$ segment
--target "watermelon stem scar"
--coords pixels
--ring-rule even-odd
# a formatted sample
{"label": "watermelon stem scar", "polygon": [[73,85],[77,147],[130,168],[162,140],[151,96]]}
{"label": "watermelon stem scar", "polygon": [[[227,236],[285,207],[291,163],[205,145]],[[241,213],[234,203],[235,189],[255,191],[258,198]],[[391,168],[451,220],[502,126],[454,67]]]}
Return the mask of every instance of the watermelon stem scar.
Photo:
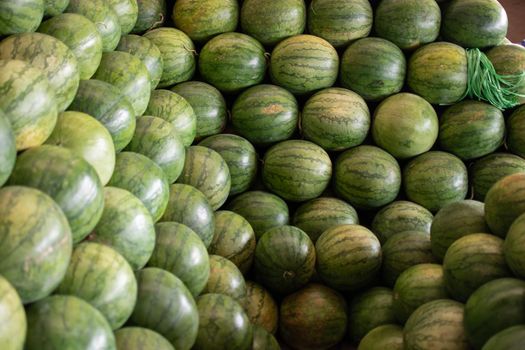
{"label": "watermelon stem scar", "polygon": [[293,279],[295,277],[295,273],[292,271],[284,271],[283,274],[283,278],[286,279]]}

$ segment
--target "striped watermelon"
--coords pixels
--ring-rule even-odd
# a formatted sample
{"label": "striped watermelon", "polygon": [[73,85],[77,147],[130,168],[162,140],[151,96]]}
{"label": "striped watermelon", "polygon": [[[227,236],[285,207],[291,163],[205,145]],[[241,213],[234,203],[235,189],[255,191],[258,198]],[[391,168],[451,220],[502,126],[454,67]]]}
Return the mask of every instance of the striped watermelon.
{"label": "striped watermelon", "polygon": [[525,231],[524,227],[525,223],[525,215],[522,214],[513,222],[509,229],[503,245],[503,251],[506,263],[517,277],[525,278],[525,253],[524,251],[525,245],[523,244],[525,236]]}
{"label": "striped watermelon", "polygon": [[70,49],[77,59],[80,80],[90,79],[96,71],[101,61],[103,45],[101,36],[95,23],[82,15],[74,13],[60,14],[45,21],[39,26],[38,31],[45,34],[52,36],[62,41]]}
{"label": "striped watermelon", "polygon": [[44,15],[47,17],[59,16],[62,12],[64,12],[68,5],[70,0],[44,0],[44,11],[45,9]]}
{"label": "striped watermelon", "polygon": [[287,200],[294,201],[304,201],[318,197],[327,187],[331,178],[332,170],[332,164],[329,155],[322,148],[311,142],[300,140],[288,140],[279,143],[270,148],[264,155],[262,170],[262,179],[266,187],[273,192]]}
{"label": "striped watermelon", "polygon": [[525,342],[525,325],[515,325],[517,326],[510,327],[497,333],[490,338],[484,345],[483,350],[497,350],[501,349],[510,350],[520,350]]}
{"label": "striped watermelon", "polygon": [[137,20],[133,29],[132,28],[132,33],[140,34],[149,30],[162,26],[168,17],[167,9],[166,0],[137,0],[138,10],[138,15]]}
{"label": "striped watermelon", "polygon": [[328,88],[318,92],[308,99],[304,105],[301,117],[301,130],[304,137],[319,145],[325,150],[334,151],[347,149],[361,144],[365,139],[368,133],[371,121],[368,106],[362,97],[352,91],[341,88]]}
{"label": "striped watermelon", "polygon": [[56,290],[56,294],[74,295],[88,302],[104,315],[112,329],[119,329],[130,316],[134,308],[137,296],[137,283],[130,265],[120,254],[110,247],[91,242],[85,242],[76,246],[73,252],[70,263],[63,280]]}
{"label": "striped watermelon", "polygon": [[38,190],[20,186],[10,186],[0,189],[0,227],[2,227],[2,239],[0,243],[0,274],[8,280],[17,291],[23,303],[26,304],[43,298],[50,294],[62,280],[68,266],[72,249],[72,235],[65,216],[60,208],[49,196]]}
{"label": "striped watermelon", "polygon": [[374,280],[381,266],[381,247],[379,242],[373,233],[363,226],[357,225],[339,225],[326,230],[319,238],[316,243],[315,248],[317,257],[316,270],[321,279],[328,285],[338,290],[351,291],[364,287]]}
{"label": "striped watermelon", "polygon": [[[493,65],[497,73],[501,75],[520,75],[525,69],[525,48],[521,45],[517,45],[510,42],[504,44],[500,44],[486,52],[487,56]],[[522,80],[518,87],[517,92],[522,95],[517,97],[520,104],[525,104],[525,82]]]}
{"label": "striped watermelon", "polygon": [[126,190],[113,187],[104,187],[104,193],[105,201],[103,214],[101,218],[88,240],[105,244],[113,248],[126,259],[134,270],[142,268],[148,261],[153,251],[155,244],[155,232],[151,216],[146,208],[139,199]]}
{"label": "striped watermelon", "polygon": [[11,173],[15,164],[17,154],[16,149],[16,145],[15,136],[11,124],[4,113],[0,109],[0,187],[4,185]]}
{"label": "striped watermelon", "polygon": [[138,7],[137,0],[108,0],[107,2],[114,11],[118,18],[118,21],[121,28],[122,35],[128,34],[134,27],[136,23],[138,16]]}
{"label": "striped watermelon", "polygon": [[199,322],[199,316],[197,306],[191,294],[179,278],[172,274],[159,268],[150,267],[137,271],[138,291],[137,303],[131,317],[131,321],[138,326],[151,329],[165,337],[171,343],[175,349],[187,350],[191,349],[196,340]]}
{"label": "striped watermelon", "polygon": [[246,313],[252,324],[262,327],[267,331],[274,335],[277,330],[279,313],[277,304],[271,294],[262,286],[252,281],[246,281],[246,294],[242,303]]}
{"label": "striped watermelon", "polygon": [[375,328],[366,334],[358,345],[357,350],[376,350],[380,349],[399,350],[403,350],[403,330],[400,326],[392,324],[387,324]]}
{"label": "striped watermelon", "polygon": [[138,327],[125,327],[114,332],[116,341],[117,349],[136,350],[154,349],[157,350],[175,350],[173,346],[162,336],[158,333],[146,328]]}
{"label": "striped watermelon", "polygon": [[253,337],[252,350],[280,350],[281,348],[278,342],[272,334],[262,327],[257,325],[253,325]]}
{"label": "striped watermelon", "polygon": [[522,157],[525,157],[525,142],[523,141],[525,137],[525,105],[516,109],[507,120],[507,134],[506,143],[508,148],[511,152],[516,154]]}
{"label": "striped watermelon", "polygon": [[27,331],[27,324],[25,311],[21,300],[15,289],[4,277],[0,276],[0,306],[3,311],[0,317],[0,322],[3,326],[0,330],[0,342],[5,350],[12,350],[23,349]]}
{"label": "striped watermelon", "polygon": [[45,4],[45,0],[18,0],[14,1],[2,1],[0,4],[0,34],[1,36],[19,33],[30,32],[35,31],[41,22],[44,14]]}
{"label": "striped watermelon", "polygon": [[231,119],[233,127],[237,132],[255,144],[263,145],[285,140],[291,138],[296,130],[299,118],[299,107],[297,101],[293,95],[285,89],[278,86],[267,84],[262,84],[250,88],[241,93],[234,102]]}
{"label": "striped watermelon", "polygon": [[370,37],[357,40],[346,49],[341,57],[340,78],[342,86],[354,91],[361,95],[366,101],[379,101],[390,95],[400,92],[403,87],[405,79],[407,62],[403,53],[395,44],[387,40],[379,38]]}
{"label": "striped watermelon", "polygon": [[209,276],[210,268],[208,253],[205,246],[199,236],[191,229],[187,226],[176,222],[162,222],[155,225],[156,235],[156,239],[155,248],[148,262],[148,267],[155,267],[163,269],[174,274],[183,282],[194,297],[200,294],[206,285]]}
{"label": "striped watermelon", "polygon": [[354,206],[358,208],[368,209],[380,207],[393,201],[398,195],[401,185],[401,171],[398,163],[395,158],[385,151],[377,147],[368,145],[362,145],[346,151],[338,157],[335,166],[334,189],[340,196]]}
{"label": "striped watermelon", "polygon": [[303,94],[331,86],[336,82],[339,68],[339,58],[336,51],[332,45],[324,39],[311,35],[295,35],[280,42],[273,50],[271,55],[270,70],[271,79],[275,84],[283,87],[295,94]]}
{"label": "striped watermelon", "polygon": [[241,272],[233,262],[221,256],[215,255],[210,255],[209,259],[210,265],[210,272],[207,284],[201,294],[213,293],[226,295],[234,299],[238,302],[242,302],[246,294],[246,287],[244,278]]}

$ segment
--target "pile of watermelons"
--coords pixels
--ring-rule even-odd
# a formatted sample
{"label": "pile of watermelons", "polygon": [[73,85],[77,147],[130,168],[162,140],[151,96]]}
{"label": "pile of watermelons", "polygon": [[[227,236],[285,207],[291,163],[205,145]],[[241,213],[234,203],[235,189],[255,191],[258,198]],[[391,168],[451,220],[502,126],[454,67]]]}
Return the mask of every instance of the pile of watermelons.
{"label": "pile of watermelons", "polygon": [[76,350],[261,349],[324,349],[353,346],[360,350],[433,349],[524,350],[525,340],[525,105],[525,48],[507,42],[507,14],[497,0],[243,0],[0,0],[0,349]]}

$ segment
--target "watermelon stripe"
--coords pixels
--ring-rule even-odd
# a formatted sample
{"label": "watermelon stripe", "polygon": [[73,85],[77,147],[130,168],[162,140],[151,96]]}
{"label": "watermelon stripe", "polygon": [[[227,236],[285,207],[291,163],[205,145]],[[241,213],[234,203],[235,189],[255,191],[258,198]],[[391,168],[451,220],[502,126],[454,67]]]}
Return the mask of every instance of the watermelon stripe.
{"label": "watermelon stripe", "polygon": [[138,8],[138,17],[132,32],[133,33],[139,34],[152,29],[162,26],[168,17],[166,2],[166,0],[137,0]]}
{"label": "watermelon stripe", "polygon": [[25,339],[27,331],[27,324],[25,311],[21,300],[16,290],[4,277],[0,276],[0,305],[3,311],[0,317],[0,321],[3,325],[0,331],[0,341],[5,349],[23,349]]}
{"label": "watermelon stripe", "polygon": [[210,264],[210,272],[208,280],[202,294],[215,293],[230,296],[238,302],[242,301],[246,294],[246,287],[244,278],[241,272],[233,262],[221,256],[210,254],[209,260]]}
{"label": "watermelon stripe", "polygon": [[2,1],[0,4],[0,35],[4,36],[5,35],[28,32],[34,32],[41,22],[44,15],[44,0],[18,0],[16,1]]}
{"label": "watermelon stripe", "polygon": [[243,303],[242,303],[246,313],[250,320],[254,325],[258,325],[264,328],[269,332],[273,334],[277,331],[278,321],[278,306],[270,293],[262,286],[252,281],[246,281],[246,295]]}

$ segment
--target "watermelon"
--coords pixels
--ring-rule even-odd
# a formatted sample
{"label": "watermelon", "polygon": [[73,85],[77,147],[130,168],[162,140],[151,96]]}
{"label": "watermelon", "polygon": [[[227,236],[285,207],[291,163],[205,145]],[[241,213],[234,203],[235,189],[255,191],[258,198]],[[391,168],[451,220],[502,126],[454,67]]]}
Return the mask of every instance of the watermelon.
{"label": "watermelon", "polygon": [[258,325],[253,325],[253,337],[252,350],[280,350],[281,348],[279,344],[275,338],[272,334],[262,327]]}
{"label": "watermelon", "polygon": [[197,42],[205,42],[218,34],[235,31],[238,22],[239,12],[239,6],[237,0],[209,0],[204,3],[197,0],[177,0],[173,8],[172,18],[176,27],[184,32],[193,40]]}
{"label": "watermelon", "polygon": [[102,56],[102,38],[95,23],[82,15],[74,13],[60,14],[45,21],[39,26],[38,31],[45,34],[52,36],[62,41],[70,49],[77,59],[80,80],[90,79],[96,71],[100,63]]}
{"label": "watermelon", "polygon": [[70,264],[62,281],[56,290],[56,294],[74,295],[88,302],[104,315],[113,330],[121,327],[131,314],[134,308],[137,296],[137,283],[132,269],[125,259],[120,254],[110,247],[101,244],[90,242],[85,242],[76,246],[73,252]]}
{"label": "watermelon", "polygon": [[206,350],[210,349],[223,350],[247,350],[251,349],[253,338],[253,327],[250,322],[239,303],[227,295],[210,293],[202,296],[198,298],[197,303],[199,317],[198,324],[199,325],[197,338],[192,349],[199,350]]}
{"label": "watermelon", "polygon": [[404,349],[408,350],[425,349],[469,350],[470,347],[467,341],[467,336],[463,323],[466,313],[464,305],[456,301],[445,299],[439,299],[424,304],[415,310],[409,318],[404,328]]}
{"label": "watermelon", "polygon": [[113,248],[125,258],[134,270],[142,268],[147,262],[152,254],[155,244],[155,232],[152,219],[147,209],[138,198],[129,192],[123,189],[112,187],[105,187],[104,192],[105,202],[102,217],[89,237],[88,240],[105,244]]}
{"label": "watermelon", "polygon": [[385,151],[375,146],[366,145],[362,145],[346,151],[338,156],[335,165],[334,188],[337,194],[355,207],[365,209],[378,208],[391,202],[397,197],[401,186],[401,171],[398,163],[394,157]]}
{"label": "watermelon", "polygon": [[191,145],[196,135],[196,117],[191,105],[181,96],[171,91],[162,89],[152,91],[149,103],[145,113],[146,115],[158,117],[173,124],[174,128],[180,136],[183,144],[186,148]]}
{"label": "watermelon", "polygon": [[483,48],[497,45],[507,36],[508,22],[507,15],[502,5],[496,0],[453,0],[446,8],[443,15],[442,35],[445,40],[456,43],[464,47],[477,48]]}
{"label": "watermelon", "polygon": [[337,48],[346,46],[354,40],[368,36],[372,29],[373,14],[370,2],[365,0],[349,1],[319,0],[314,0],[310,2],[308,13],[308,32],[324,39]]}
{"label": "watermelon", "polygon": [[44,14],[45,4],[44,0],[18,0],[14,1],[2,1],[0,4],[0,36],[8,35],[18,33],[31,32],[35,31],[41,22]]}
{"label": "watermelon", "polygon": [[271,55],[270,70],[271,79],[275,84],[283,87],[295,94],[306,94],[324,88],[332,86],[335,82],[337,78],[339,67],[339,58],[337,52],[332,45],[324,39],[311,35],[296,35],[281,41],[273,50]]}
{"label": "watermelon", "polygon": [[429,151],[418,156],[410,161],[405,167],[403,171],[403,180],[404,190],[408,199],[421,205],[432,212],[436,212],[447,204],[465,199],[468,189],[468,178],[467,169],[464,163],[458,158],[452,154],[440,151]]}
{"label": "watermelon", "polygon": [[210,268],[208,253],[205,246],[198,235],[191,229],[187,226],[176,222],[163,222],[155,224],[156,238],[155,248],[148,262],[148,267],[155,267],[163,269],[174,274],[183,282],[194,297],[200,294],[206,285],[209,276]]}
{"label": "watermelon", "polygon": [[233,128],[240,134],[255,144],[263,145],[285,140],[291,138],[296,130],[299,118],[299,107],[297,101],[293,95],[285,89],[278,86],[267,84],[262,84],[250,88],[241,93],[234,102],[231,119]]}
{"label": "watermelon", "polygon": [[396,234],[388,239],[382,248],[382,273],[383,281],[389,286],[394,286],[395,282],[401,273],[411,266],[426,263],[432,263],[436,262],[436,258],[432,255],[430,237],[429,232],[411,231],[405,231]]}
{"label": "watermelon", "polygon": [[267,331],[274,335],[277,330],[278,322],[278,306],[270,293],[262,286],[252,281],[246,281],[246,293],[244,299],[241,304],[242,304],[248,317],[253,325],[262,327]]}
{"label": "watermelon", "polygon": [[319,238],[316,243],[315,248],[317,257],[316,266],[316,270],[321,279],[328,285],[338,290],[351,291],[364,287],[373,281],[381,266],[381,247],[379,242],[375,235],[364,226],[356,225],[339,225],[326,230]]}
{"label": "watermelon", "polygon": [[400,326],[392,324],[387,324],[375,328],[366,334],[362,339],[357,348],[357,350],[376,350],[380,349],[399,350],[403,350],[403,330]]}
{"label": "watermelon", "polygon": [[211,135],[197,145],[210,148],[217,152],[224,160],[228,166],[230,172],[231,184],[229,195],[234,195],[247,191],[254,181],[257,173],[258,163],[258,155],[253,145],[247,140],[240,136],[229,134]]}
{"label": "watermelon", "polygon": [[239,270],[244,274],[248,273],[252,265],[256,243],[255,238],[255,234],[249,222],[240,215],[230,211],[225,210],[215,211],[215,227],[213,240],[208,250],[211,254],[219,255],[229,260],[236,265]]}
{"label": "watermelon", "polygon": [[344,298],[337,292],[323,285],[317,284],[309,284],[309,285],[283,299],[280,310],[280,335],[287,344],[295,348],[305,349],[328,349],[340,342],[344,336],[346,331],[348,321],[346,312],[347,306]]}
{"label": "watermelon", "polygon": [[195,48],[193,43],[189,37],[181,31],[174,28],[162,27],[147,32],[144,36],[152,41],[159,49],[161,53],[163,62],[163,72],[158,87],[162,88],[191,79],[195,71],[196,66],[195,59]]}
{"label": "watermelon", "polygon": [[138,326],[150,329],[162,335],[172,344],[175,349],[187,350],[191,349],[196,340],[199,322],[199,316],[197,306],[190,292],[185,286],[181,280],[174,275],[164,270],[152,267],[148,267],[137,272],[138,290],[137,302],[134,310],[131,316],[132,323]]}
{"label": "watermelon", "polygon": [[27,315],[28,331],[24,349],[33,350],[76,349],[95,350],[99,349],[116,350],[115,338],[108,322],[98,310],[85,301],[75,296],[67,295],[52,295],[29,306],[26,311]]}
{"label": "watermelon", "polygon": [[19,156],[9,182],[12,185],[28,186],[38,189],[50,196],[60,207],[67,218],[72,235],[73,243],[77,243],[83,240],[91,231],[100,219],[104,206],[103,189],[97,174],[93,167],[82,158],[66,148],[49,145],[44,145],[27,150]]}
{"label": "watermelon", "polygon": [[127,52],[113,51],[114,52],[104,53],[99,67],[93,77],[95,79],[104,81],[109,83],[120,89],[123,95],[126,96],[131,103],[135,112],[135,116],[141,116],[146,110],[150,98],[151,88],[150,77],[147,69],[143,62],[137,57]]}
{"label": "watermelon", "polygon": [[326,151],[312,142],[300,140],[288,140],[279,143],[270,148],[264,155],[262,170],[262,179],[266,187],[273,192],[287,200],[294,201],[304,201],[318,197],[327,187],[331,178],[332,170],[332,164],[329,156]]}
{"label": "watermelon", "polygon": [[[57,105],[54,93],[50,86],[49,81],[43,71],[29,63],[18,60],[0,60],[0,88],[3,92],[0,96],[0,108],[11,125],[15,140],[16,150],[21,150],[40,145],[49,137],[55,126],[57,118]],[[36,106],[35,101],[40,101]]]}
{"label": "watermelon", "polygon": [[0,317],[0,323],[3,325],[0,331],[0,342],[5,350],[12,350],[23,349],[24,342],[26,337],[27,329],[27,323],[23,305],[21,300],[15,289],[4,277],[0,276],[0,308],[2,309],[2,313]]}
{"label": "watermelon", "polygon": [[106,185],[109,181],[113,173],[115,164],[115,148],[111,136],[105,127],[99,121],[87,114],[80,112],[68,111],[60,114],[53,132],[47,140],[46,144],[61,146],[70,149],[73,153],[82,157],[94,168],[98,175],[102,185]]}
{"label": "watermelon", "polygon": [[67,7],[69,4],[69,0],[44,0],[44,15],[47,17],[59,16],[62,12],[64,12]]}
{"label": "watermelon", "polygon": [[70,0],[65,12],[70,13],[76,13],[84,16],[95,24],[102,39],[103,52],[111,52],[116,48],[121,37],[122,31],[117,14],[106,0],[92,0],[88,1],[82,0]]}
{"label": "watermelon", "polygon": [[181,223],[189,227],[200,237],[206,248],[210,245],[213,239],[215,221],[213,211],[205,195],[200,191],[194,187],[183,184],[174,184],[170,186],[170,191],[168,204],[161,221],[173,221]]}
{"label": "watermelon", "polygon": [[297,290],[307,284],[314,272],[316,255],[315,248],[307,234],[298,228],[286,225],[285,226],[275,227],[267,231],[258,241],[255,252],[255,270],[259,281],[270,290],[280,294],[288,294]]}
{"label": "watermelon", "polygon": [[140,59],[148,71],[150,78],[150,86],[152,90],[159,84],[163,70],[163,60],[159,48],[150,40],[145,37],[136,35],[126,35],[122,36],[116,50],[130,53]]}
{"label": "watermelon", "polygon": [[279,197],[270,193],[262,191],[248,191],[236,197],[228,204],[226,208],[242,216],[249,222],[253,229],[258,240],[266,231],[276,227],[289,224],[289,209],[287,204]]}
{"label": "watermelon", "polygon": [[434,300],[449,298],[445,285],[443,274],[443,266],[436,264],[417,264],[406,269],[400,274],[395,283],[393,291],[393,302],[392,306],[396,319],[403,324],[404,324],[415,310],[420,306]]}
{"label": "watermelon", "polygon": [[203,79],[214,86],[222,92],[235,92],[247,87],[261,83],[264,78],[266,67],[266,58],[263,46],[255,39],[245,34],[232,32],[218,35],[207,42],[201,49],[198,63],[199,65],[199,71]]}
{"label": "watermelon", "polygon": [[435,0],[404,0],[400,1],[392,0],[383,0],[376,9],[375,15],[374,28],[378,36],[391,41],[403,50],[412,50],[424,44],[435,41],[440,32],[441,16],[441,10]]}
{"label": "watermelon", "polygon": [[[520,75],[525,69],[525,48],[520,45],[513,44],[510,42],[505,45],[499,45],[486,52],[487,56],[493,65],[497,73],[501,75]],[[519,93],[518,100],[520,104],[525,103],[525,80],[521,80],[519,84],[516,92]]]}
{"label": "watermelon", "polygon": [[201,294],[214,293],[221,294],[229,296],[241,303],[246,294],[246,287],[244,278],[240,270],[229,260],[221,256],[215,255],[210,255],[209,259],[210,265],[210,272],[207,284]]}
{"label": "watermelon", "polygon": [[370,126],[370,113],[367,105],[361,96],[349,90],[341,88],[328,88],[318,92],[306,101],[301,116],[301,129],[302,133],[305,138],[314,142],[326,150],[335,151],[347,149],[361,144],[365,139],[368,133]]}
{"label": "watermelon", "polygon": [[154,29],[163,25],[167,18],[167,11],[166,0],[137,0],[138,9],[138,13],[137,20],[134,27],[131,32],[139,34],[145,32],[149,30]]}
{"label": "watermelon", "polygon": [[483,350],[497,350],[501,349],[510,350],[520,350],[525,342],[525,325],[515,325],[517,326],[510,327],[495,334],[487,341],[483,347]]}
{"label": "watermelon", "polygon": [[174,347],[161,335],[149,329],[140,327],[125,327],[114,332],[116,341],[117,349],[136,350],[154,349],[159,350],[174,350]]}
{"label": "watermelon", "polygon": [[226,200],[229,194],[231,185],[231,179],[227,163],[224,160],[217,152],[210,148],[199,146],[192,146],[187,149],[184,166],[181,174],[177,181],[180,183],[193,186],[202,192],[206,197],[213,210],[216,210],[222,206]]}
{"label": "watermelon", "polygon": [[15,164],[16,158],[16,145],[15,136],[11,124],[4,113],[0,109],[0,187],[6,182],[10,175],[12,171]]}
{"label": "watermelon", "polygon": [[292,224],[301,229],[308,234],[314,244],[322,233],[326,230],[337,225],[350,224],[359,224],[359,219],[356,210],[349,204],[339,199],[330,197],[319,197],[303,204],[296,209],[293,217]]}
{"label": "watermelon", "polygon": [[195,137],[199,139],[206,136],[218,134],[222,132],[227,123],[228,113],[225,100],[219,90],[212,86],[206,83],[197,81],[187,81],[174,86],[171,90],[185,99],[193,109],[196,120],[196,133]]}
{"label": "watermelon", "polygon": [[474,349],[481,349],[486,342],[495,334],[509,327],[525,323],[525,314],[523,310],[525,307],[525,281],[513,278],[502,278],[488,282],[476,290],[469,298],[465,306],[465,319],[464,323],[469,341]]}
{"label": "watermelon", "polygon": [[121,28],[122,35],[128,34],[134,27],[136,23],[138,16],[138,7],[137,0],[108,0],[107,2],[114,11],[117,16],[119,24]]}
{"label": "watermelon", "polygon": [[415,203],[403,200],[399,201],[396,201],[384,207],[376,213],[372,221],[371,228],[373,232],[378,238],[383,245],[389,238],[398,233],[406,231],[411,231],[430,232],[433,217],[432,213],[423,207]]}
{"label": "watermelon", "polygon": [[515,275],[521,278],[525,278],[525,255],[524,251],[525,247],[523,243],[525,236],[525,215],[522,214],[513,222],[509,229],[503,245],[503,253],[507,264]]}
{"label": "watermelon", "polygon": [[341,57],[340,78],[342,86],[352,90],[361,95],[366,101],[378,101],[383,99],[390,95],[400,92],[403,87],[405,79],[407,62],[403,53],[395,44],[387,40],[379,38],[370,37],[360,39],[349,45]]}
{"label": "watermelon", "polygon": [[525,133],[525,105],[515,110],[507,120],[507,136],[506,143],[510,151],[522,157],[525,157],[525,144],[523,140]]}
{"label": "watermelon", "polygon": [[391,289],[383,287],[374,287],[354,296],[351,300],[348,316],[349,322],[349,335],[355,342],[359,342],[371,330],[379,326],[387,324],[395,323],[396,321],[393,309],[393,294]]}
{"label": "watermelon", "polygon": [[[469,169],[473,194],[475,199],[482,201],[484,201],[486,194],[495,183],[506,176],[516,173],[525,172],[525,160],[520,156],[501,152],[503,153],[493,153],[475,161]],[[509,141],[510,133],[507,138],[507,145],[510,145]]]}
{"label": "watermelon", "polygon": [[27,187],[17,186],[9,186],[0,189],[0,227],[2,227],[2,239],[0,243],[0,274],[8,280],[16,290],[24,304],[44,298],[54,290],[63,278],[70,260],[72,249],[72,235],[66,218],[59,206],[49,196],[38,190]]}
{"label": "watermelon", "polygon": [[444,42],[435,42],[420,47],[410,58],[408,63],[407,82],[411,90],[433,104],[453,104],[464,98],[467,88],[467,57],[465,49],[452,43]]}

